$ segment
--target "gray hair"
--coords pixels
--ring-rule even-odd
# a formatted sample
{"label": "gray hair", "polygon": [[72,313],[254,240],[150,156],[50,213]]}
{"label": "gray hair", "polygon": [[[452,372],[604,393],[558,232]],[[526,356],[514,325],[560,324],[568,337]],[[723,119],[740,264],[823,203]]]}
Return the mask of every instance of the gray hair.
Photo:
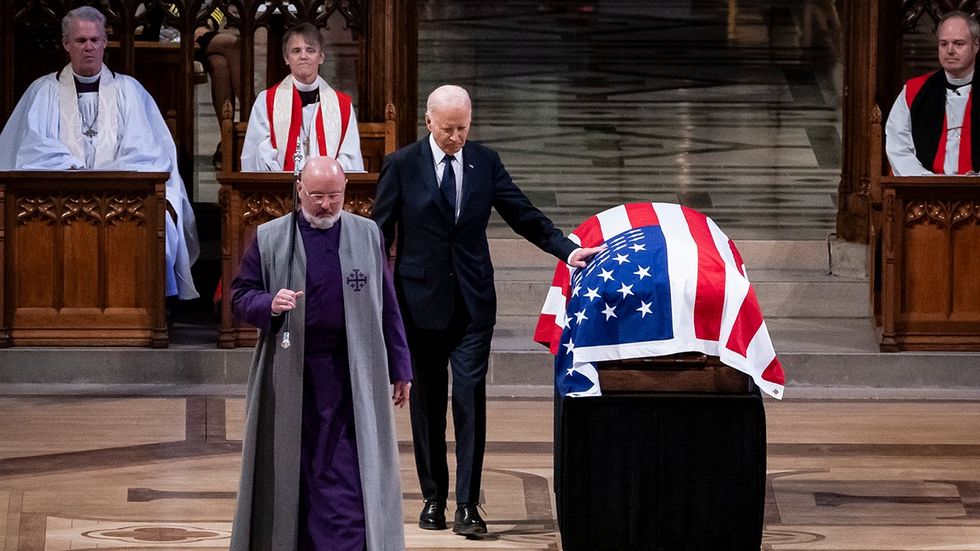
{"label": "gray hair", "polygon": [[106,17],[97,9],[90,6],[81,6],[68,12],[62,20],[62,39],[66,40],[69,35],[71,24],[74,20],[89,21],[97,23],[102,32],[102,37],[106,39]]}
{"label": "gray hair", "polygon": [[287,47],[290,40],[293,36],[301,36],[306,44],[315,44],[322,53],[326,50],[323,38],[318,28],[309,22],[305,22],[288,29],[284,34],[282,40],[282,51],[284,59],[287,55]]}
{"label": "gray hair", "polygon": [[953,10],[942,15],[937,24],[937,30],[948,20],[958,18],[964,20],[968,27],[972,39],[976,42],[980,37],[980,23],[966,12],[959,10]]}
{"label": "gray hair", "polygon": [[435,108],[440,106],[461,107],[471,108],[471,100],[466,90],[460,86],[447,84],[436,88],[428,97],[426,105],[426,113],[428,114]]}

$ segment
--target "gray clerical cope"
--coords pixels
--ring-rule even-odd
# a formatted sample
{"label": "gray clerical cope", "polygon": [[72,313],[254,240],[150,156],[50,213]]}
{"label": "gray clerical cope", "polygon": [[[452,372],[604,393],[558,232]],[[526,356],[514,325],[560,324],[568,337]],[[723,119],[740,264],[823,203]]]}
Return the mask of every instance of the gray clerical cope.
{"label": "gray clerical cope", "polygon": [[456,182],[455,173],[453,167],[453,163],[454,157],[450,155],[446,155],[442,161],[445,166],[440,186],[441,191],[444,196],[455,213],[456,207]]}

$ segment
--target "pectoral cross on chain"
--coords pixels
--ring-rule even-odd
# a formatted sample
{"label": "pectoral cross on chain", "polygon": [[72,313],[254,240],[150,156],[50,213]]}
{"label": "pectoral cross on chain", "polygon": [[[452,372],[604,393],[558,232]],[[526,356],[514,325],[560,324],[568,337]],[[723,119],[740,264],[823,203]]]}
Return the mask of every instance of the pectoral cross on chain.
{"label": "pectoral cross on chain", "polygon": [[98,133],[94,128],[90,127],[84,131],[83,134],[84,135],[89,138],[94,138],[97,134]]}

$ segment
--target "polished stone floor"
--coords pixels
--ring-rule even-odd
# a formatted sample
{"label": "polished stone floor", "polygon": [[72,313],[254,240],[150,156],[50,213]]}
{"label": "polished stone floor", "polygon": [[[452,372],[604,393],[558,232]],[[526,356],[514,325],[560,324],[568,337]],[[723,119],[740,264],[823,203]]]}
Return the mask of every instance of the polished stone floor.
{"label": "polished stone floor", "polygon": [[[494,147],[526,194],[566,231],[594,212],[628,201],[676,201],[708,213],[735,240],[823,240],[834,228],[840,161],[840,24],[832,0],[621,0],[604,2],[513,0],[505,3],[441,0],[420,0],[419,89],[422,98],[439,83],[452,82],[468,87],[474,99],[473,137]],[[202,391],[193,396],[53,396],[40,390],[31,395],[0,397],[0,550],[226,548],[238,475],[243,403],[240,394]],[[976,400],[922,400],[921,393],[911,391],[909,400],[767,400],[768,470],[763,548],[767,551],[980,550],[980,409]],[[483,501],[492,536],[478,542],[417,529],[414,522],[420,498],[412,464],[406,411],[397,415],[408,549],[560,549],[553,496],[551,403],[541,399],[494,399],[491,403]],[[198,86],[199,132],[195,195],[202,203],[217,203],[217,190],[209,160],[218,136],[205,86]],[[834,336],[815,340],[812,326],[798,332],[827,355],[875,348],[869,329],[841,340],[839,319],[821,318]],[[916,355],[903,355],[904,364],[880,367],[917,374]],[[496,219],[489,228],[494,238],[515,236]],[[350,53],[345,49],[328,70],[342,72]],[[536,292],[521,305],[535,311],[543,294]],[[818,294],[804,304],[814,306],[830,302]],[[839,368],[842,378],[856,377],[848,364]],[[853,324],[869,322],[866,315],[853,314]],[[785,302],[800,301],[795,286]],[[218,257],[215,241],[205,253]]]}
{"label": "polished stone floor", "polygon": [[[0,551],[55,551],[87,549],[194,549],[227,548],[237,488],[244,402],[239,397],[220,396],[95,397],[27,396],[0,399]],[[944,401],[793,401],[766,404],[768,450],[763,551],[886,551],[937,550],[980,551],[980,435],[980,405],[976,402]],[[420,531],[415,518],[421,505],[412,459],[407,410],[397,414],[406,543],[409,550],[515,549],[561,549],[553,498],[551,400],[492,400],[488,406],[489,430],[482,501],[491,534],[483,540],[466,540],[447,531]],[[711,551],[733,551],[720,544]]]}

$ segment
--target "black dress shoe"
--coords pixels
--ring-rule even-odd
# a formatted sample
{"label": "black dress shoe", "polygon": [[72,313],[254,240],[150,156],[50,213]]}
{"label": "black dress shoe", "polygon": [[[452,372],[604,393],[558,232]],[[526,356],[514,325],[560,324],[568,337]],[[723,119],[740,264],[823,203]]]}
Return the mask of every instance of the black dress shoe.
{"label": "black dress shoe", "polygon": [[445,516],[446,502],[441,500],[426,500],[423,509],[419,516],[419,524],[420,528],[428,530],[443,530],[447,528]]}
{"label": "black dress shoe", "polygon": [[466,536],[481,536],[487,534],[487,528],[486,524],[480,515],[476,503],[465,503],[459,505],[456,511],[453,528],[454,533]]}

